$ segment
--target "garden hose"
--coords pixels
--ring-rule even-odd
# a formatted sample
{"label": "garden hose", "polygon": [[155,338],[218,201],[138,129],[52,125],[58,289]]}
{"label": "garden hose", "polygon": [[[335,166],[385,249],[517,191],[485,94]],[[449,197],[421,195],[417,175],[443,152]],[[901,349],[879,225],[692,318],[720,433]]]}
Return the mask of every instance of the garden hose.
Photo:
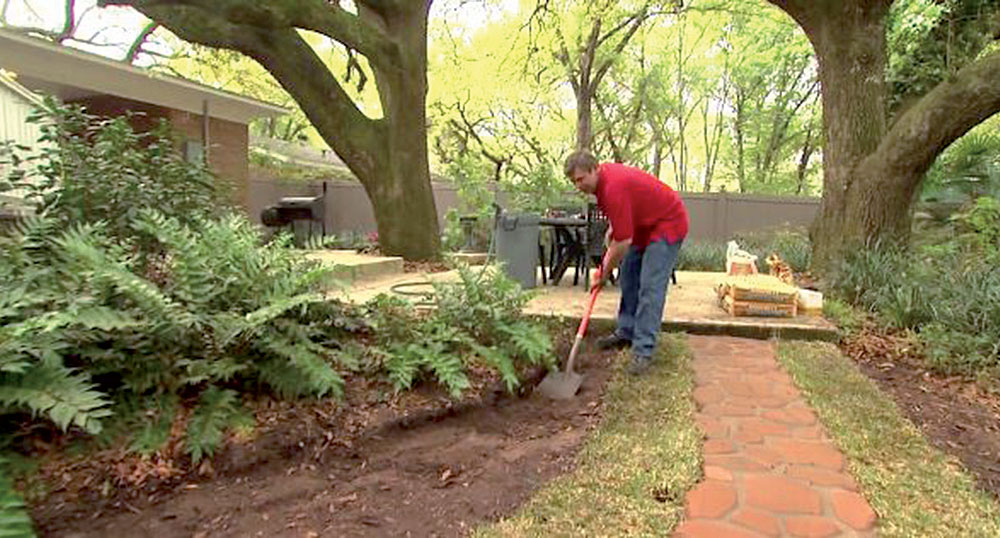
{"label": "garden hose", "polygon": [[[409,281],[396,284],[390,287],[390,292],[401,296],[422,298],[412,303],[419,307],[436,305],[435,292],[433,285],[430,281]],[[494,201],[494,221],[486,258],[482,268],[476,278],[476,284],[480,281],[484,273],[488,268],[491,261],[495,255],[496,230],[501,213],[501,207]],[[418,287],[419,286],[427,287],[430,289],[419,291],[405,291],[406,288]]]}

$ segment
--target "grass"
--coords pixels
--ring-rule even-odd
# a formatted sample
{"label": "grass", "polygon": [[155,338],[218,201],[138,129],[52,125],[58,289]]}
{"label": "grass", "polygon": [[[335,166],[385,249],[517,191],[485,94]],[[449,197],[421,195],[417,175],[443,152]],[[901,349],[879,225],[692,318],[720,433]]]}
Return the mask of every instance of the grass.
{"label": "grass", "polygon": [[659,362],[648,374],[637,380],[616,372],[605,394],[604,419],[581,449],[577,470],[547,485],[513,516],[477,531],[477,537],[534,536],[668,536],[683,517],[685,493],[700,479],[701,459],[701,434],[694,421],[694,405],[692,401],[693,377],[690,368],[691,355],[682,334],[663,334]]}
{"label": "grass", "polygon": [[911,537],[1000,536],[1000,505],[987,493],[977,488],[973,479],[956,460],[931,447],[918,429],[901,415],[895,404],[831,344],[783,341],[779,346],[779,360],[791,374],[847,459],[850,471],[859,483],[863,493],[879,516],[879,535],[886,537]]}

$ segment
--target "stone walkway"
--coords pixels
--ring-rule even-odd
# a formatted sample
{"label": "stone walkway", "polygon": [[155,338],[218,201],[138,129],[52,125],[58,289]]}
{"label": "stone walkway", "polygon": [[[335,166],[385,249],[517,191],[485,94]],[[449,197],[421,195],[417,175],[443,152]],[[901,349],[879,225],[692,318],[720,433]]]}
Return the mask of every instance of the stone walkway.
{"label": "stone walkway", "polygon": [[679,537],[729,537],[786,536],[816,537],[835,536],[875,536],[876,517],[845,468],[845,459],[829,438],[787,373],[778,367],[773,344],[767,341],[720,337],[689,336],[689,342],[694,355],[696,418],[704,433],[704,480],[688,493],[685,520],[676,531]]}

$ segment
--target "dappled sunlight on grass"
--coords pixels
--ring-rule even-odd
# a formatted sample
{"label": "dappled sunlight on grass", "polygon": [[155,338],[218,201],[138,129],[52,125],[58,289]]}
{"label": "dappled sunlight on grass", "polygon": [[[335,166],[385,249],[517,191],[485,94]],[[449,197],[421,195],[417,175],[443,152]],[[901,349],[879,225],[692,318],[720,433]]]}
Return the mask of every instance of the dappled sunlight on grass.
{"label": "dappled sunlight on grass", "polygon": [[849,468],[861,487],[863,493],[879,517],[879,535],[889,537],[1000,536],[1000,504],[977,486],[958,461],[931,447],[918,429],[901,415],[895,404],[830,344],[795,342],[782,342],[779,347],[779,360],[790,373],[816,411],[837,445],[849,459]]}
{"label": "dappled sunlight on grass", "polygon": [[660,362],[647,375],[636,379],[617,371],[604,396],[604,419],[581,450],[578,469],[548,484],[515,515],[478,532],[476,536],[619,536],[626,535],[667,536],[683,516],[685,493],[700,479],[701,459],[701,433],[693,420],[694,406],[691,396],[693,378],[690,368],[691,355],[682,334],[665,334],[661,346]]}

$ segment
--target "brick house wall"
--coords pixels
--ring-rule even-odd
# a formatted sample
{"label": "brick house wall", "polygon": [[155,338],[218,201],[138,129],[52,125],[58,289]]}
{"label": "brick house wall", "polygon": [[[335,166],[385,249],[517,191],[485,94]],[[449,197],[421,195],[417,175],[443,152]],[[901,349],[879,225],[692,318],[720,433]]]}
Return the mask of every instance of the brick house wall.
{"label": "brick house wall", "polygon": [[[248,185],[248,125],[210,117],[208,143],[208,167],[220,178],[230,184],[233,190],[234,202],[243,207],[247,207]],[[109,95],[100,95],[73,101],[85,106],[90,114],[106,116],[120,116],[129,111],[143,113],[139,116],[134,116],[130,123],[137,132],[149,131],[161,118],[167,120],[177,132],[188,140],[201,142],[202,138],[203,120],[201,115]]]}

